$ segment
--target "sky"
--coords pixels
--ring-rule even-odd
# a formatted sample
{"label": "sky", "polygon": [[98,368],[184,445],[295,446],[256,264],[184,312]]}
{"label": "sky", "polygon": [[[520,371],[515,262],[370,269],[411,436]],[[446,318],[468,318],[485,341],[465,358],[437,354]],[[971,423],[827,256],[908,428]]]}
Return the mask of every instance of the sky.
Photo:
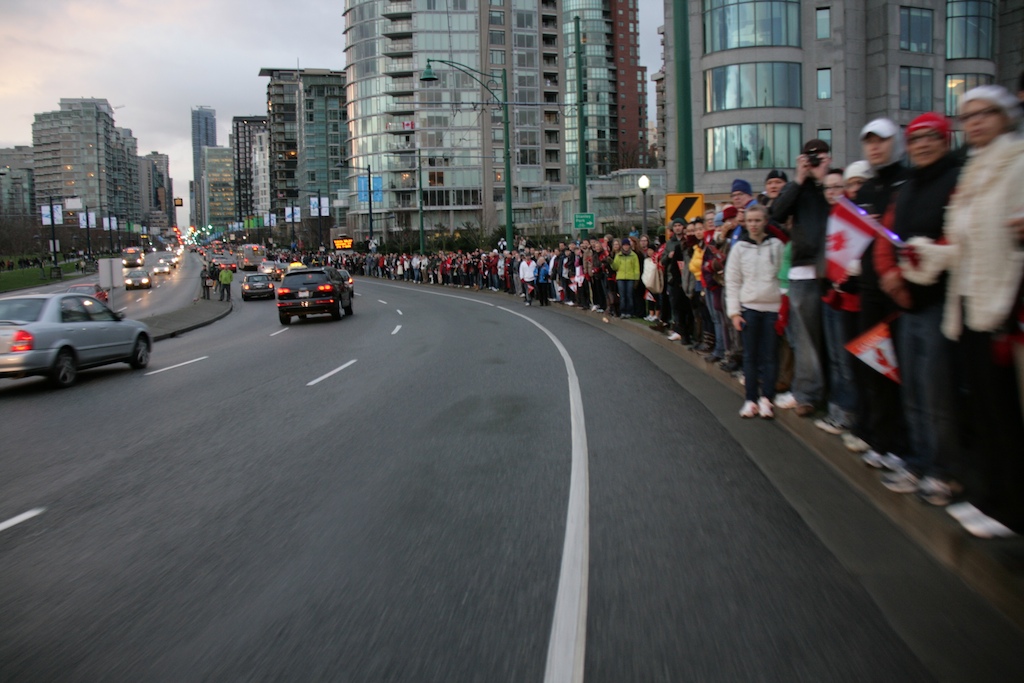
{"label": "sky", "polygon": [[[140,156],[155,151],[169,155],[175,196],[187,200],[192,171],[190,110],[196,106],[209,106],[217,111],[217,145],[227,146],[232,116],[266,115],[265,93],[268,80],[257,75],[262,67],[344,68],[342,0],[173,0],[0,0],[0,148],[31,144],[34,113],[58,110],[60,98],[94,97],[107,100],[114,109],[115,125],[133,130]],[[649,76],[661,68],[661,43],[656,29],[663,21],[663,4],[654,0],[640,0],[640,59]],[[650,100],[649,117],[654,118],[654,86],[648,81]],[[187,209],[179,209],[178,225],[188,225]],[[287,7],[288,21],[281,15]]]}

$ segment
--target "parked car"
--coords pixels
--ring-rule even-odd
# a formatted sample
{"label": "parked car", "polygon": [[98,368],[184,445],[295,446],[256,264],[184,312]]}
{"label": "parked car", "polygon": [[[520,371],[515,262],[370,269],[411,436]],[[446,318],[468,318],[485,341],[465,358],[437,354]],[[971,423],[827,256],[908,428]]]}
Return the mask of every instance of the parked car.
{"label": "parked car", "polygon": [[82,283],[71,285],[66,291],[70,293],[74,293],[92,296],[104,303],[109,303],[109,296],[107,291],[95,283],[89,284]]}
{"label": "parked car", "polygon": [[258,273],[256,274],[246,274],[243,279],[241,287],[241,294],[243,301],[255,298],[268,298],[273,299],[275,296],[275,287],[269,276],[265,274]]}
{"label": "parked car", "polygon": [[91,296],[66,293],[12,296],[0,299],[0,377],[11,378],[39,375],[47,376],[55,387],[64,388],[74,383],[79,370],[123,361],[136,369],[145,368],[149,363],[152,340],[147,326],[143,323],[125,318]]}
{"label": "parked car", "polygon": [[149,272],[145,270],[135,269],[125,274],[125,284],[126,290],[139,288],[152,289],[152,281]]}
{"label": "parked car", "polygon": [[293,315],[303,319],[310,314],[329,314],[336,320],[340,320],[342,309],[347,317],[353,314],[352,299],[354,295],[351,285],[351,279],[346,272],[328,266],[319,268],[309,268],[287,272],[277,290],[277,306],[281,325],[289,325]]}

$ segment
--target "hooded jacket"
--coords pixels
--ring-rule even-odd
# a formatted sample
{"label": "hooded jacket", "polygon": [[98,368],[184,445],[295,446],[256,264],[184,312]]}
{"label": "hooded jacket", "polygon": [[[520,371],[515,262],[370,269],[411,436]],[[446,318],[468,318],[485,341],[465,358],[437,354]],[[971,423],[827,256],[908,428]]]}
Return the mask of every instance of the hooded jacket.
{"label": "hooded jacket", "polygon": [[728,316],[740,315],[743,308],[767,312],[778,312],[781,305],[781,293],[778,275],[782,260],[783,243],[773,236],[766,236],[759,245],[746,235],[730,249],[725,271],[726,311]]}

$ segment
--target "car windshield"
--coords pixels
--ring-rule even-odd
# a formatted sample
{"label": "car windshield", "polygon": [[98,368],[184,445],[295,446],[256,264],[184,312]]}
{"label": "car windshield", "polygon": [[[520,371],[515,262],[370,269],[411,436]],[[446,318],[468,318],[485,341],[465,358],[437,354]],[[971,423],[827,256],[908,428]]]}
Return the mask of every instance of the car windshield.
{"label": "car windshield", "polygon": [[139,270],[135,270],[128,273],[128,277],[134,278],[137,277],[147,277],[149,274],[145,271]]}
{"label": "car windshield", "polygon": [[286,275],[283,283],[293,287],[305,284],[319,284],[327,281],[327,276],[321,272],[299,272]]}
{"label": "car windshield", "polygon": [[246,281],[253,282],[266,282],[270,279],[265,275],[258,275],[254,276],[249,276]]}
{"label": "car windshield", "polygon": [[0,300],[0,321],[20,321],[29,322],[38,320],[41,314],[45,301],[44,299],[32,298],[25,298],[23,299],[12,299]]}

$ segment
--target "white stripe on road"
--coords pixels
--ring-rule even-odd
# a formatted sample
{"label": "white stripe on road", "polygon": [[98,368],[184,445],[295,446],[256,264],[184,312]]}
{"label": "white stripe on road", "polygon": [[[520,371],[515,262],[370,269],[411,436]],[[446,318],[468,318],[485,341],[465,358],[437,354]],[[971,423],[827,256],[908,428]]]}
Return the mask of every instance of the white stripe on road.
{"label": "white stripe on road", "polygon": [[355,293],[355,296],[362,296],[362,294],[360,293]]}
{"label": "white stripe on road", "polygon": [[352,365],[357,361],[354,359],[341,366],[325,374],[318,378],[308,382],[306,386],[312,386],[334,375]]}
{"label": "white stripe on road", "polygon": [[142,297],[138,297],[140,298],[136,299],[136,302],[141,302],[143,300]]}
{"label": "white stripe on road", "polygon": [[398,315],[403,315],[402,311],[400,309],[396,309]]}
{"label": "white stripe on road", "polygon": [[45,508],[35,508],[1,523],[0,524],[0,532],[12,527],[39,515],[45,511]]}
{"label": "white stripe on road", "polygon": [[398,332],[402,327],[402,325],[398,325],[392,332],[391,334],[394,335],[398,333]]}
{"label": "white stripe on road", "polygon": [[157,374],[184,366],[207,359],[208,359],[208,356],[204,356],[198,358],[157,370],[151,372],[145,373],[145,376],[148,376]]}
{"label": "white stripe on road", "polygon": [[378,302],[383,304],[386,305],[387,305],[387,302],[382,300],[379,300],[378,298]]}
{"label": "white stripe on road", "polygon": [[272,337],[288,331],[291,328],[285,328],[269,335]]}

